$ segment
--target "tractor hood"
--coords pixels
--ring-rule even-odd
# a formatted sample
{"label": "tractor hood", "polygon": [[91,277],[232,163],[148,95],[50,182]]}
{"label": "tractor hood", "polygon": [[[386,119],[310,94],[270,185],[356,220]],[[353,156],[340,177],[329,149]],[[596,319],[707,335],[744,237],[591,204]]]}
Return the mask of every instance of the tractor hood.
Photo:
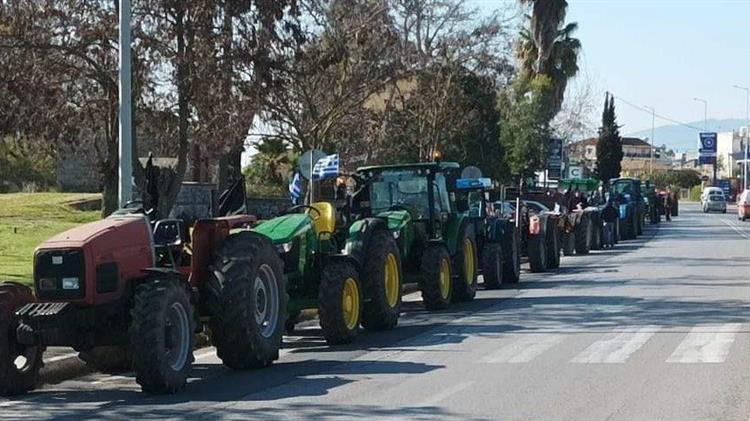
{"label": "tractor hood", "polygon": [[280,216],[261,223],[254,228],[255,231],[266,236],[271,239],[274,244],[282,244],[290,241],[306,232],[312,228],[312,221],[308,215],[298,213]]}
{"label": "tractor hood", "polygon": [[392,211],[388,211],[377,214],[377,217],[385,219],[387,226],[390,231],[400,231],[406,224],[410,222],[412,218],[408,211],[402,210],[394,210]]}
{"label": "tractor hood", "polygon": [[116,245],[121,245],[125,243],[150,247],[152,241],[149,226],[144,217],[139,215],[118,215],[78,226],[56,235],[39,245],[37,249],[80,248],[92,244],[101,249],[110,249]]}

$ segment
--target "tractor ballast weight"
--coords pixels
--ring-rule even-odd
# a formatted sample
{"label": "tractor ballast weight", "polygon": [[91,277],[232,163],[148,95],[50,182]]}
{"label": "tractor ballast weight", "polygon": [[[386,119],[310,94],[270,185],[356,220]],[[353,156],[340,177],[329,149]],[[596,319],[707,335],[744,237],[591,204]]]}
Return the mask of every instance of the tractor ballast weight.
{"label": "tractor ballast weight", "polygon": [[[27,368],[29,372],[37,372],[41,363],[41,352],[47,346],[68,346],[78,350],[81,358],[96,369],[111,372],[133,369],[143,390],[150,393],[172,393],[184,387],[193,361],[194,335],[208,325],[217,354],[227,366],[236,369],[265,367],[278,358],[286,312],[286,297],[282,263],[268,239],[247,229],[257,219],[247,215],[225,216],[198,221],[190,233],[183,220],[171,219],[149,221],[139,201],[134,205],[102,220],[82,225],[55,236],[38,247],[34,256],[34,296],[15,284],[0,284],[0,304],[3,308],[3,337],[0,341],[0,367],[7,367],[9,354],[1,351],[16,346],[15,355],[34,349],[39,351],[38,364]],[[13,376],[0,376],[0,391],[4,394],[22,393],[32,389],[35,384],[15,382]],[[10,295],[23,298],[7,300]],[[8,319],[9,308],[14,317]]]}

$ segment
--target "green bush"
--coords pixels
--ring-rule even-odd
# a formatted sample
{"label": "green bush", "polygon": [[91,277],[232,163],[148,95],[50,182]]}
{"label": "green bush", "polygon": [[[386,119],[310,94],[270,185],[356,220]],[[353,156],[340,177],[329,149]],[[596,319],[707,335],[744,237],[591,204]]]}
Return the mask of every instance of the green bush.
{"label": "green bush", "polygon": [[48,190],[56,184],[55,163],[54,159],[46,154],[36,151],[31,148],[23,148],[17,143],[7,138],[0,141],[0,193],[18,191],[29,191]]}
{"label": "green bush", "polygon": [[700,201],[700,197],[702,192],[702,188],[701,185],[696,185],[692,187],[691,187],[689,191],[689,196],[688,196],[690,201]]}

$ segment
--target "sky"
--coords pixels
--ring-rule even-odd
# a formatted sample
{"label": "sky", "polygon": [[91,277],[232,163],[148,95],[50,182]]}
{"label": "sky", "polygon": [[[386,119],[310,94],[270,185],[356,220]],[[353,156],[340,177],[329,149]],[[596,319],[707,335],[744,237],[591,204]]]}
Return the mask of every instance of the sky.
{"label": "sky", "polygon": [[[583,73],[603,92],[608,91],[637,106],[655,107],[657,113],[683,122],[703,121],[704,105],[692,99],[698,97],[708,100],[708,118],[746,118],[746,94],[732,85],[750,86],[750,0],[692,0],[569,0],[567,20],[579,23],[577,37],[581,40],[583,49],[580,63]],[[623,125],[622,134],[651,128],[651,114],[617,102],[618,122]],[[471,0],[485,11],[508,5],[508,1],[494,0]],[[657,118],[656,126],[671,124]]]}

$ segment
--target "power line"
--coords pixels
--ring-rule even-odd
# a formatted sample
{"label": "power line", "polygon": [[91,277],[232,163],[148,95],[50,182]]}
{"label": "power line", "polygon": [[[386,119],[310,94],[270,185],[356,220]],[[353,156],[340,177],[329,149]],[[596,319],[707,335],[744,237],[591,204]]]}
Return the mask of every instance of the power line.
{"label": "power line", "polygon": [[669,117],[655,113],[652,113],[652,111],[640,106],[634,104],[620,97],[612,95],[616,98],[615,99],[631,107],[669,122],[692,129],[701,132],[705,130],[691,125]]}

